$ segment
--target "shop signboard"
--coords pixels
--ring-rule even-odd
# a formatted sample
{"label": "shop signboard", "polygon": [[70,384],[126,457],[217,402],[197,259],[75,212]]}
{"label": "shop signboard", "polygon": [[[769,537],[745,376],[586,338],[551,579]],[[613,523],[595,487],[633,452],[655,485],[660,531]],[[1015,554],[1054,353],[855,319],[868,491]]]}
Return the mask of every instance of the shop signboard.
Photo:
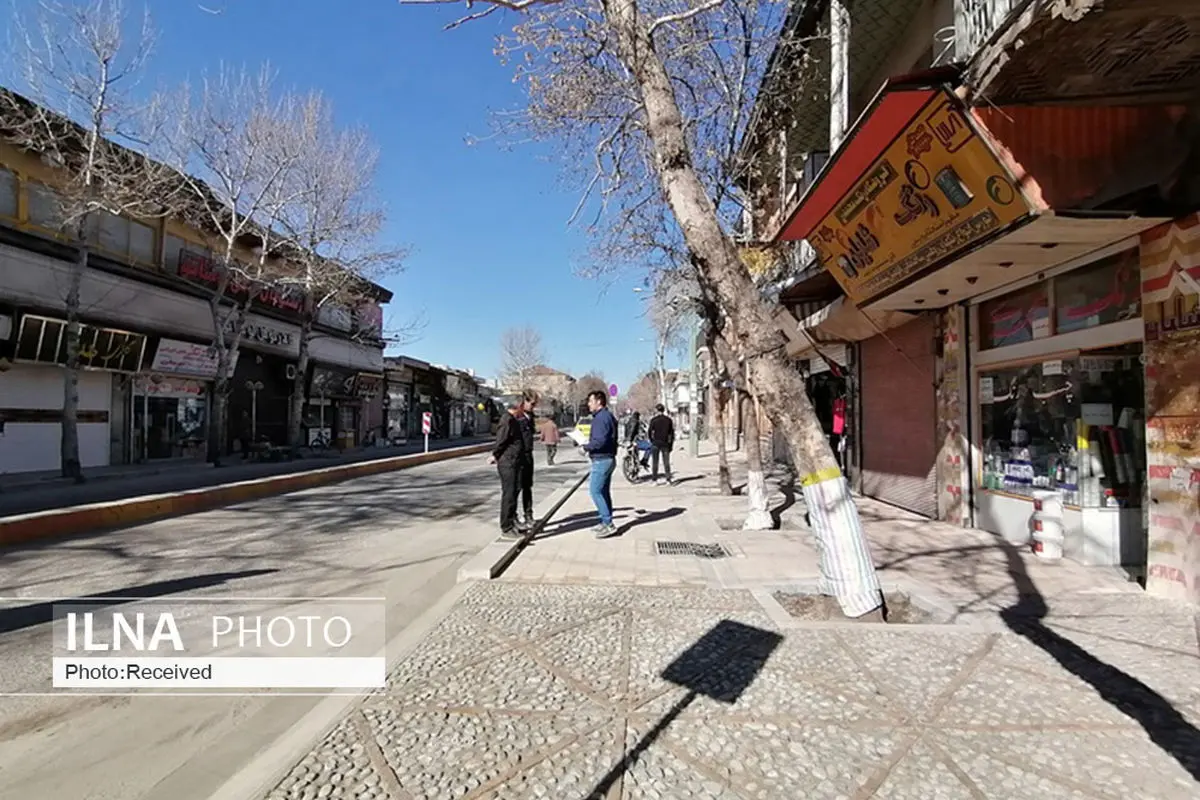
{"label": "shop signboard", "polygon": [[[188,250],[180,250],[177,269],[179,277],[191,282],[210,288],[216,288],[220,285],[221,271],[215,261],[207,255]],[[299,292],[286,292],[276,289],[258,287],[253,301],[256,305],[298,314],[303,308],[303,301]],[[235,298],[245,298],[250,292],[250,284],[238,278],[232,278],[226,290],[228,296]]]}
{"label": "shop signboard", "polygon": [[[136,374],[140,369],[146,345],[146,335],[81,323],[79,335],[79,363],[83,368]],[[67,363],[67,321],[25,313],[21,319],[13,360],[36,363],[63,364]]]}
{"label": "shop signboard", "polygon": [[355,374],[347,370],[317,366],[313,370],[309,393],[310,396],[332,398],[354,396],[356,378]]}
{"label": "shop signboard", "polygon": [[378,374],[366,373],[358,373],[355,385],[355,396],[362,398],[373,398],[381,393],[383,386],[383,376]]}
{"label": "shop signboard", "polygon": [[138,394],[152,397],[175,398],[203,398],[206,393],[206,386],[202,381],[176,377],[165,377],[153,375],[139,378],[136,386]]}
{"label": "shop signboard", "polygon": [[[271,324],[259,318],[254,318],[246,321],[243,325],[241,343],[255,345],[262,345],[292,351],[295,345],[295,333]],[[232,332],[235,327],[234,322],[231,317],[226,324],[226,332]]]}
{"label": "shop signboard", "polygon": [[1035,211],[985,139],[979,133],[959,103],[948,91],[937,91],[900,134],[808,237],[822,265],[834,275],[851,301],[860,306],[877,299],[928,273],[948,260],[1031,215]]}
{"label": "shop signboard", "polygon": [[[215,378],[218,370],[218,357],[214,347],[165,338],[159,341],[151,367],[152,372],[194,376],[205,378]],[[236,365],[237,353],[230,368]]]}

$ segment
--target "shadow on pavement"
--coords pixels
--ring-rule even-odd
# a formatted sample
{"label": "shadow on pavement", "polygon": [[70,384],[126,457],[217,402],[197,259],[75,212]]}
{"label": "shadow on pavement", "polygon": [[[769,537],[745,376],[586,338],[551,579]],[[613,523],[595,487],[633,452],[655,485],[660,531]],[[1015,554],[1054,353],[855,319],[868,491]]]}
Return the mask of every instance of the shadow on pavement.
{"label": "shadow on pavement", "polygon": [[1015,544],[1001,540],[1008,564],[1008,572],[1018,590],[1018,602],[999,613],[1009,629],[1043,650],[1069,672],[1093,687],[1101,698],[1140,725],[1154,743],[1190,773],[1194,780],[1200,781],[1200,733],[1168,700],[1139,679],[1104,661],[1045,625],[1044,620],[1050,610],[1045,599],[1028,573]]}
{"label": "shadow on pavement", "polygon": [[604,800],[612,789],[675,720],[701,695],[724,704],[734,705],[752,684],[783,639],[779,634],[728,620],[722,620],[684,652],[660,674],[663,679],[689,691],[659,721],[601,780],[586,797],[590,800]]}
{"label": "shadow on pavement", "polygon": [[[117,606],[143,599],[155,598],[224,584],[235,580],[276,573],[277,569],[255,569],[236,572],[227,572],[199,575],[133,586],[98,594],[9,608],[0,609],[0,635],[52,622],[54,605],[73,604]],[[93,601],[111,599],[111,603],[97,603]]]}
{"label": "shadow on pavement", "polygon": [[679,507],[673,507],[662,511],[651,512],[643,515],[637,519],[620,526],[620,530],[619,535],[624,535],[634,528],[679,516],[685,513],[686,509]]}

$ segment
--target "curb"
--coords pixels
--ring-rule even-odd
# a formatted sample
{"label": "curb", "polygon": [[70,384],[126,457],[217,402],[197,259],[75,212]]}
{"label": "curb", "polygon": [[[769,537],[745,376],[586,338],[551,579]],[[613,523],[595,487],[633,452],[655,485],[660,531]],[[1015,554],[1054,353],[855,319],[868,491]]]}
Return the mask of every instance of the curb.
{"label": "curb", "polygon": [[530,532],[520,539],[510,540],[498,537],[477,554],[469,563],[460,568],[457,579],[459,583],[471,581],[491,580],[500,575],[525,547],[544,527],[565,503],[589,477],[589,470],[585,469],[578,476],[574,476],[566,481],[539,505],[535,512],[537,520]]}
{"label": "curb", "polygon": [[163,518],[190,514],[271,496],[290,493],[362,477],[489,452],[490,443],[334,466],[189,490],[21,514],[0,519],[0,547],[127,526]]}

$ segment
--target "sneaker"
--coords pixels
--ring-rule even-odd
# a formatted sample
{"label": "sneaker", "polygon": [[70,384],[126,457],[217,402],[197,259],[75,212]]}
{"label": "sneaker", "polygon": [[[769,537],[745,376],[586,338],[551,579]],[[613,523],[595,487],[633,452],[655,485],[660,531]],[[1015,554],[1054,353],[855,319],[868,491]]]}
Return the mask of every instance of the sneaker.
{"label": "sneaker", "polygon": [[511,528],[506,530],[501,530],[501,538],[507,540],[516,540],[524,537],[524,532],[519,530],[516,528]]}
{"label": "sneaker", "polygon": [[616,526],[610,523],[611,524],[598,526],[595,538],[600,539],[604,539],[612,537],[618,534],[619,530]]}

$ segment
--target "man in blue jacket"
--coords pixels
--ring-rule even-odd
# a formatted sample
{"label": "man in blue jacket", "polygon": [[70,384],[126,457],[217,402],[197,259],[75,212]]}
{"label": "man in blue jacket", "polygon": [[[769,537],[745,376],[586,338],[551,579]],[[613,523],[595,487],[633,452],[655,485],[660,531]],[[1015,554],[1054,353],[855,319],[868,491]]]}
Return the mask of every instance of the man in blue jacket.
{"label": "man in blue jacket", "polygon": [[588,395],[588,407],[593,416],[589,441],[584,448],[591,460],[589,491],[600,518],[600,523],[596,529],[596,539],[610,538],[619,531],[613,523],[613,503],[611,495],[611,485],[618,449],[618,423],[607,407],[608,397],[603,391],[594,391]]}

